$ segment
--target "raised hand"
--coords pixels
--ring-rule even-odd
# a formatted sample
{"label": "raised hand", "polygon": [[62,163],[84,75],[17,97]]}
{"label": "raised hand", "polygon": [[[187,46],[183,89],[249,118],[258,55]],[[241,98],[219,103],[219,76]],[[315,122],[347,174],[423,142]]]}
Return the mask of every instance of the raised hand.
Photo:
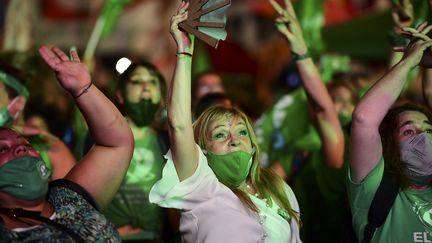
{"label": "raised hand", "polygon": [[275,10],[280,16],[276,19],[276,25],[279,31],[286,37],[289,42],[291,47],[291,51],[298,55],[303,55],[307,53],[307,47],[305,43],[301,26],[296,16],[294,9],[290,0],[285,0],[286,9],[282,8],[275,0],[269,0],[270,3]]}
{"label": "raised hand", "polygon": [[50,48],[46,46],[39,47],[39,52],[43,59],[55,73],[58,80],[61,86],[69,92],[72,96],[76,98],[80,96],[91,84],[91,78],[89,73],[84,64],[80,62],[80,59],[76,51],[77,50],[71,50],[71,61],[69,58],[63,51],[56,47]]}
{"label": "raised hand", "polygon": [[[427,23],[423,23],[416,28],[406,27],[402,29],[404,35],[411,38],[409,45],[405,47],[397,47],[393,49],[396,51],[404,51],[404,57],[408,57],[410,55],[414,52],[414,54],[419,47],[422,52],[421,52],[414,57],[415,62],[424,67],[432,68],[432,53],[430,48],[432,40],[427,34],[432,30],[432,25],[427,25]],[[416,59],[421,55],[420,61]]]}
{"label": "raised hand", "polygon": [[182,1],[181,4],[177,10],[176,14],[171,18],[171,21],[170,32],[174,39],[177,44],[177,49],[179,53],[182,52],[186,52],[192,54],[193,52],[193,48],[194,36],[187,33],[179,29],[179,24],[187,19],[188,15],[188,11],[187,10],[189,6],[189,2]]}
{"label": "raised hand", "polygon": [[399,30],[405,27],[409,27],[413,24],[414,18],[414,11],[413,6],[410,0],[404,0],[402,1],[403,2],[399,1],[393,3],[392,14],[393,21],[395,26],[395,32],[398,33],[398,28]]}

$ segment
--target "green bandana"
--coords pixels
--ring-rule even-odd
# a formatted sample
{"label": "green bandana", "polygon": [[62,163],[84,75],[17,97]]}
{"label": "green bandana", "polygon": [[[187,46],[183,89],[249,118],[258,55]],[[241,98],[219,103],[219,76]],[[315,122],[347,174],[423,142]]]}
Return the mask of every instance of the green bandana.
{"label": "green bandana", "polygon": [[1,166],[0,167],[0,190],[17,198],[27,200],[35,200],[44,198],[46,196],[48,189],[48,183],[51,173],[51,171],[46,167],[44,162],[39,158],[28,156],[12,160]]}
{"label": "green bandana", "polygon": [[13,119],[7,107],[2,107],[4,108],[0,108],[0,127],[5,126],[3,127],[8,127],[12,125],[13,123]]}
{"label": "green bandana", "polygon": [[13,88],[18,94],[23,96],[27,98],[29,97],[29,92],[27,88],[23,85],[16,79],[12,76],[0,70],[0,82],[2,82],[6,84],[9,87]]}
{"label": "green bandana", "polygon": [[239,186],[247,177],[249,173],[252,162],[252,154],[242,151],[234,152],[222,155],[217,155],[210,152],[207,152],[206,156],[208,161],[208,164],[215,174],[220,182],[227,186],[231,188]]}

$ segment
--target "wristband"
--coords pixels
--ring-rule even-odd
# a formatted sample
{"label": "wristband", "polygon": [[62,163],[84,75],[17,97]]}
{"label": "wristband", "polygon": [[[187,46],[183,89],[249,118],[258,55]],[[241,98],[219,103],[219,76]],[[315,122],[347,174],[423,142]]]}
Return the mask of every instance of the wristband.
{"label": "wristband", "polygon": [[90,84],[86,87],[84,88],[82,92],[75,96],[73,96],[75,100],[76,99],[79,98],[81,96],[85,93],[87,93],[90,88],[93,84],[91,81]]}
{"label": "wristband", "polygon": [[307,52],[303,54],[298,54],[294,52],[291,52],[292,59],[295,61],[298,61],[303,60],[309,58],[310,58],[310,56],[308,52]]}
{"label": "wristband", "polygon": [[190,53],[186,52],[180,52],[176,54],[176,56],[183,55],[185,55],[190,57],[194,56]]}

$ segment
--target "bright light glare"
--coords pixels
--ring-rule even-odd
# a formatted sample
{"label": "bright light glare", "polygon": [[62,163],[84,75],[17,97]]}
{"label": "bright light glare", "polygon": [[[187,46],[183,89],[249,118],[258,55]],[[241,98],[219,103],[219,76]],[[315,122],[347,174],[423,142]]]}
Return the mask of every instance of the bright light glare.
{"label": "bright light glare", "polygon": [[116,65],[116,69],[119,74],[121,74],[131,65],[131,61],[128,58],[124,57],[122,58],[121,58],[117,61]]}

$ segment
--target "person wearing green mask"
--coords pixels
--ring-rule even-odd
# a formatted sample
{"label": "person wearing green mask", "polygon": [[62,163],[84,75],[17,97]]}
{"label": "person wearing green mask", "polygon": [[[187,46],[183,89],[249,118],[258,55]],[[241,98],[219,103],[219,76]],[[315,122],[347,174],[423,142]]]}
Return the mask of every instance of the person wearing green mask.
{"label": "person wearing green mask", "polygon": [[133,150],[133,135],[125,119],[117,109],[101,91],[92,84],[90,75],[76,52],[72,50],[70,59],[63,51],[55,47],[51,48],[45,45],[39,48],[40,55],[55,74],[59,84],[72,96],[87,123],[95,145],[70,171],[64,178],[49,182],[49,178],[51,171],[45,164],[41,156],[23,136],[16,131],[6,127],[0,128],[0,242],[120,242],[120,238],[113,224],[108,221],[99,211],[99,207],[103,209],[110,202],[118,188],[127,170]]}
{"label": "person wearing green mask", "polygon": [[167,220],[168,215],[175,215],[175,213],[168,212],[159,206],[149,203],[148,196],[150,189],[156,181],[162,177],[162,169],[165,163],[163,156],[169,146],[166,140],[167,135],[164,126],[163,100],[166,93],[166,83],[162,75],[154,65],[144,61],[140,61],[131,64],[120,76],[116,93],[118,105],[132,130],[135,142],[134,152],[130,166],[119,190],[111,203],[103,213],[116,225],[124,242],[157,242],[163,238],[170,238],[176,230],[170,226],[176,224]]}
{"label": "person wearing green mask", "polygon": [[0,126],[13,127],[23,134],[41,154],[47,167],[51,169],[52,171],[50,178],[53,180],[63,178],[77,162],[70,150],[61,139],[53,135],[48,131],[32,126],[25,124],[23,112],[30,94],[25,85],[26,76],[20,70],[0,61]]}
{"label": "person wearing green mask", "polygon": [[191,97],[191,70],[195,37],[179,30],[178,24],[187,19],[189,2],[182,2],[177,12],[171,19],[171,34],[177,44],[177,62],[173,78],[169,87],[167,103],[169,137],[171,144],[170,150],[165,156],[167,162],[163,170],[163,177],[151,188],[150,201],[164,207],[181,208],[180,230],[183,242],[205,242],[209,243],[230,242],[242,243],[253,242],[300,242],[299,229],[300,214],[296,198],[289,186],[275,173],[268,169],[260,168],[260,150],[258,146],[251,122],[247,116],[237,108],[231,107],[214,106],[207,109],[192,124]]}

